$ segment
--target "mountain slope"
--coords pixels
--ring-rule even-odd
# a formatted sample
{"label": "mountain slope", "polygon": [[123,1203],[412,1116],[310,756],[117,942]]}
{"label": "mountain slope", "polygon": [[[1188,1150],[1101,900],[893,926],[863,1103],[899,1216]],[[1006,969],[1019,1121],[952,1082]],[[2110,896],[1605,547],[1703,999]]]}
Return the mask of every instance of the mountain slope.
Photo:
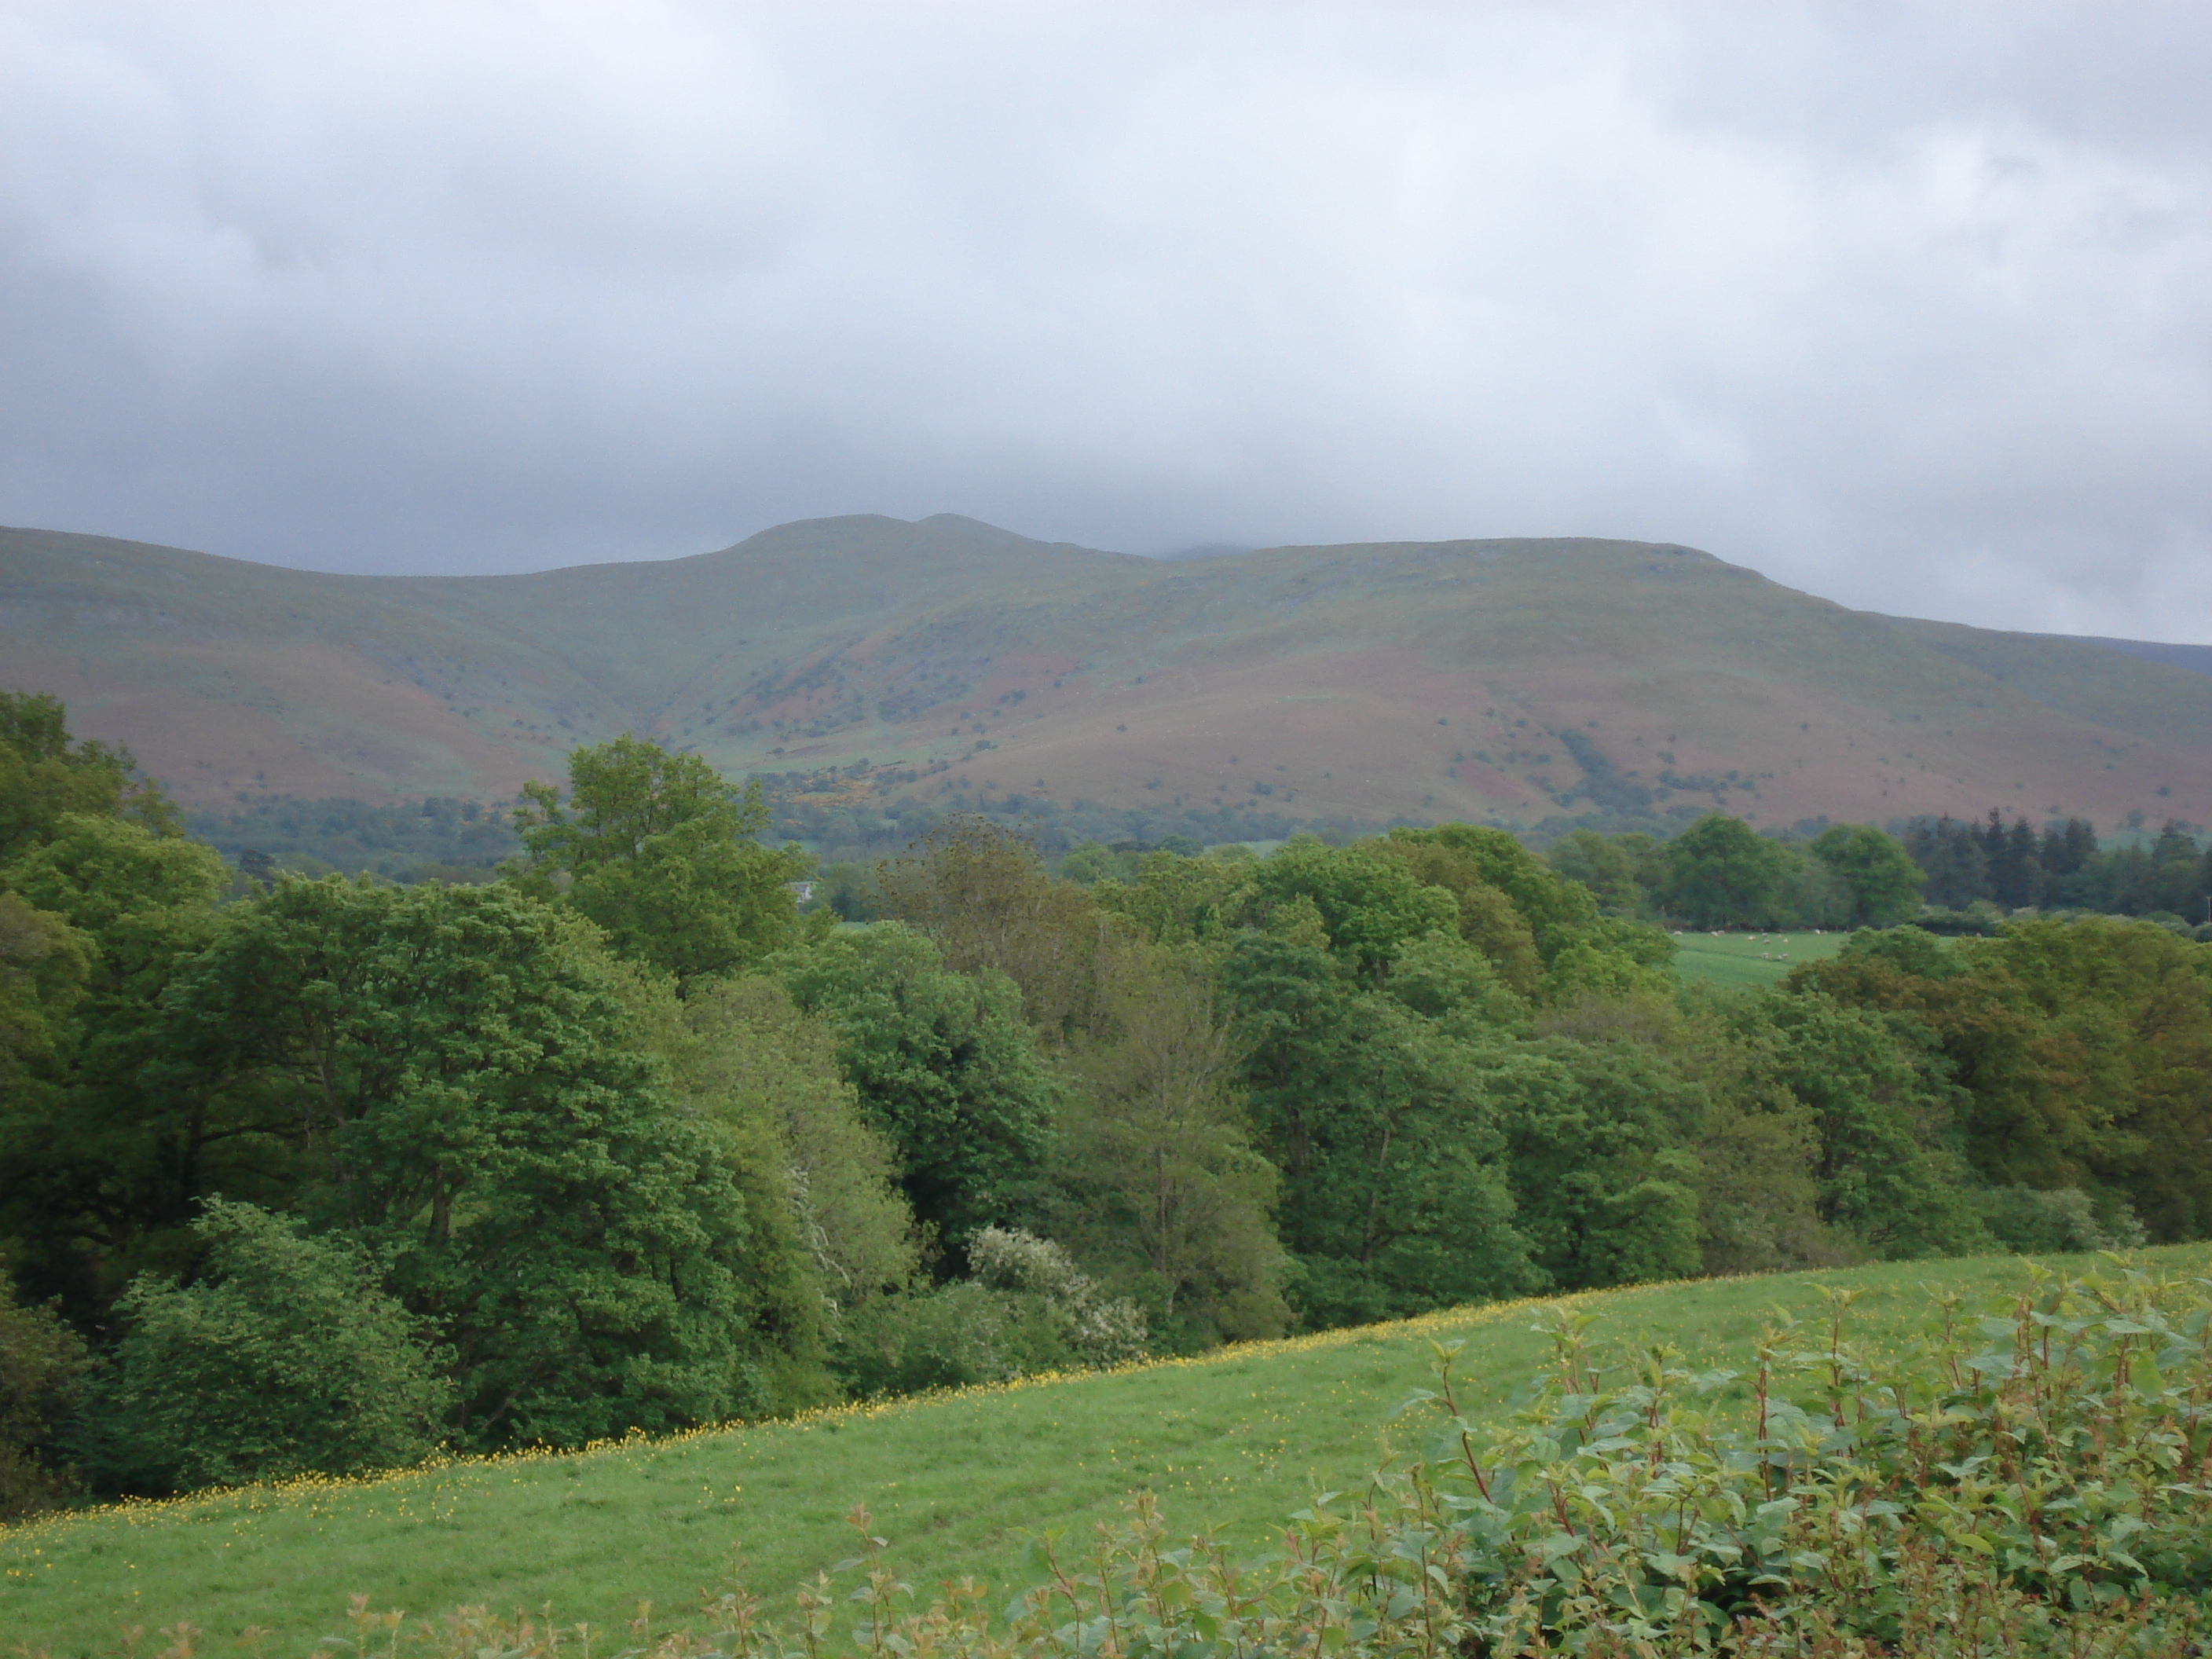
{"label": "mountain slope", "polygon": [[0,531],[0,683],[65,696],[80,731],[126,743],[185,799],[214,802],[235,793],[507,794],[526,776],[556,775],[565,747],[630,729],[698,750],[729,771],[845,769],[878,793],[1023,793],[1116,805],[1261,801],[1293,817],[1490,817],[1520,824],[1600,805],[1662,814],[1722,805],[1765,823],[1988,809],[2212,820],[2212,677],[2086,641],[1987,631],[1846,611],[1686,547],[1575,538],[1289,547],[1171,563],[1034,540],[944,514],[914,524],[875,516],[802,521],[692,559],[459,579],[337,577],[58,532]]}

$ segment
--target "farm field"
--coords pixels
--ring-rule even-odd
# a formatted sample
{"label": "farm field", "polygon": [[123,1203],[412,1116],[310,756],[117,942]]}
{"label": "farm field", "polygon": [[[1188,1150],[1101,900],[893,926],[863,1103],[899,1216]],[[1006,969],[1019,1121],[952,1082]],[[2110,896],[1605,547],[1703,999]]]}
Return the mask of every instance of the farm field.
{"label": "farm field", "polygon": [[1675,971],[1684,981],[1702,981],[1731,988],[1776,984],[1796,964],[1837,956],[1850,934],[1846,931],[1756,933],[1710,933],[1686,930],[1675,935]]}
{"label": "farm field", "polygon": [[[1429,1339],[1466,1337],[1461,1366],[1471,1415],[1500,1413],[1540,1359],[1528,1302],[1227,1350],[1202,1358],[819,1413],[808,1418],[590,1450],[453,1464],[359,1482],[313,1481],[53,1517],[0,1533],[0,1652],[50,1652],[54,1659],[152,1650],[154,1632],[189,1618],[208,1651],[222,1651],[249,1625],[268,1632],[267,1654],[300,1653],[342,1629],[350,1593],[420,1617],[469,1601],[549,1609],[558,1620],[621,1626],[648,1596],[665,1618],[681,1619],[702,1589],[725,1583],[733,1541],[743,1545],[746,1583],[778,1613],[799,1584],[851,1553],[846,1510],[865,1501],[890,1545],[887,1561],[925,1600],[937,1583],[972,1573],[1003,1596],[1031,1580],[1030,1540],[1050,1529],[1077,1547],[1137,1488],[1159,1493],[1171,1530],[1208,1528],[1254,1545],[1316,1490],[1352,1487],[1383,1459],[1419,1453],[1422,1429],[1390,1413],[1426,1377]],[[2019,1262],[1992,1258],[1607,1291],[1573,1299],[1602,1316],[1601,1336],[1679,1345],[1692,1362],[1731,1361],[1778,1307],[1808,1315],[1828,1283],[1863,1286],[1853,1328],[1870,1346],[1905,1340],[1929,1308],[1923,1285],[1940,1281],[1978,1300],[2023,1282]],[[2212,1245],[2145,1252],[2154,1265],[2199,1272],[2212,1265]]]}

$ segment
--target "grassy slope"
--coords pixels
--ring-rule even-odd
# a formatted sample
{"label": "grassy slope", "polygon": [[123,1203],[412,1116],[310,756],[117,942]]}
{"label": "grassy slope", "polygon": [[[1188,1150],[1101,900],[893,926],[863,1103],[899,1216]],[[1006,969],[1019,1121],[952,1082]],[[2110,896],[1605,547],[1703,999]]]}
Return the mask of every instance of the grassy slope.
{"label": "grassy slope", "polygon": [[[1079,1541],[1140,1486],[1160,1493],[1171,1525],[1256,1542],[1315,1489],[1352,1486],[1383,1458],[1419,1449],[1418,1427],[1389,1420],[1407,1390],[1425,1382],[1429,1337],[1466,1335],[1462,1370],[1479,1411],[1497,1413],[1540,1360],[1526,1304],[1270,1344],[1110,1376],[1053,1380],[588,1452],[459,1465],[361,1483],[305,1483],[48,1520],[0,1534],[0,1640],[66,1656],[113,1651],[119,1625],[155,1629],[185,1616],[220,1639],[254,1622],[274,1630],[281,1653],[338,1629],[349,1592],[423,1613],[471,1600],[552,1608],[562,1620],[620,1620],[642,1596],[676,1613],[721,1577],[732,1540],[744,1541],[749,1583],[780,1609],[799,1582],[849,1553],[844,1511],[864,1500],[892,1543],[891,1563],[919,1589],[970,1573],[1005,1590],[1027,1582],[1026,1540],[1048,1528]],[[1936,1279],[1975,1296],[2021,1284],[2017,1262],[1986,1260],[1644,1288],[1589,1296],[1612,1337],[1675,1343],[1693,1358],[1734,1361],[1778,1304],[1802,1315],[1819,1306],[1815,1284],[1855,1282],[1869,1292],[1852,1318],[1861,1340],[1894,1343],[1917,1327],[1927,1307],[1918,1285]],[[2164,1266],[2204,1272],[2212,1246],[2148,1252]]]}
{"label": "grassy slope", "polygon": [[1753,933],[1712,933],[1686,931],[1675,935],[1674,969],[1684,981],[1703,981],[1730,988],[1777,984],[1796,963],[1828,958],[1838,953],[1849,936],[1849,932]]}
{"label": "grassy slope", "polygon": [[1668,805],[1724,805],[1769,823],[1987,809],[2212,817],[2212,678],[2086,643],[1900,621],[1843,610],[1690,550],[1628,542],[1522,540],[1279,549],[1170,564],[1025,539],[948,514],[915,524],[875,517],[805,521],[690,560],[454,580],[333,577],[54,532],[0,532],[0,679],[67,696],[86,732],[125,741],[187,799],[216,800],[240,788],[380,797],[397,792],[497,795],[557,769],[566,746],[633,728],[701,751],[726,769],[951,765],[920,787],[1091,796],[1113,806],[1257,799],[1296,816],[1539,818],[1585,805],[1588,775],[1566,738],[1638,785],[1674,775]]}

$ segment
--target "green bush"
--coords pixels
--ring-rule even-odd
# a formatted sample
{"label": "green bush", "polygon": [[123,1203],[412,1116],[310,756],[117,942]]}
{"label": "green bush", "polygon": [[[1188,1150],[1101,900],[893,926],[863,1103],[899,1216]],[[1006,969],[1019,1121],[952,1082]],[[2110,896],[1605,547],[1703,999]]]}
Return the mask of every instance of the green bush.
{"label": "green bush", "polygon": [[2112,1200],[2110,1214],[2101,1214],[2090,1196],[2076,1187],[2045,1190],[2015,1185],[1975,1193],[1972,1199],[1986,1229],[2006,1249],[2025,1255],[2083,1252],[2134,1248],[2144,1243],[2144,1229],[2125,1202]]}
{"label": "green bush", "polygon": [[846,1319],[835,1354],[836,1367],[851,1391],[863,1398],[1006,1380],[1018,1376],[1105,1366],[1146,1357],[1147,1336],[1144,1317],[1132,1302],[1103,1295],[1059,1245],[1020,1230],[988,1227],[974,1235],[969,1244],[973,1278],[866,1303]]}
{"label": "green bush", "polygon": [[832,1367],[854,1395],[868,1398],[1001,1381],[1020,1375],[1080,1367],[1081,1362],[1044,1298],[998,1289],[970,1280],[961,1280],[926,1290],[878,1298],[848,1316],[833,1352]]}
{"label": "green bush", "polygon": [[50,1306],[19,1306],[0,1278],[0,1522],[63,1502],[75,1485],[59,1452],[64,1428],[85,1387],[91,1364],[85,1342]]}
{"label": "green bush", "polygon": [[290,1222],[247,1205],[211,1200],[194,1230],[207,1249],[201,1275],[187,1285],[142,1275],[118,1304],[128,1329],[94,1397],[87,1459],[115,1486],[156,1492],[277,1479],[309,1473],[347,1474],[415,1462],[437,1446],[452,1395],[419,1322],[378,1286],[369,1260],[350,1242],[302,1236]]}

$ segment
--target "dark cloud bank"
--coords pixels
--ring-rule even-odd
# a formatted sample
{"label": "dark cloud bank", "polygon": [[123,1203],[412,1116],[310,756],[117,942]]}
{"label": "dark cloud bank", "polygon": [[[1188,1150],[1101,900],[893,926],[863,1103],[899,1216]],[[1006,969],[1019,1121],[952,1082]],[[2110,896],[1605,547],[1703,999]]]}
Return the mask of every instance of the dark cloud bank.
{"label": "dark cloud bank", "polygon": [[1194,544],[1587,532],[1690,542],[1853,605],[2009,626],[2212,641],[2212,13],[2197,4],[1046,5],[74,4],[0,0],[0,521],[125,535],[319,568],[465,572],[690,553],[801,515],[957,510],[1046,538],[1155,552]]}

